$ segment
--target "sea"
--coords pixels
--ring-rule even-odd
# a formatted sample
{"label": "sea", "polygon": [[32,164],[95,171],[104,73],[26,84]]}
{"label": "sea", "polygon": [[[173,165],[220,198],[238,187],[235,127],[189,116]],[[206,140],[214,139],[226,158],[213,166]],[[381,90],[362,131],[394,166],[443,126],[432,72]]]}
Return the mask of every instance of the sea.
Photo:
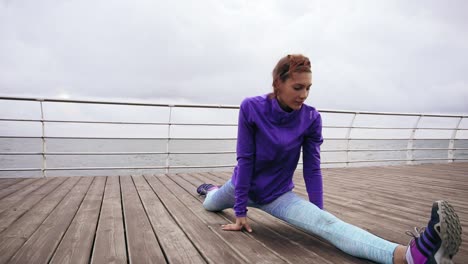
{"label": "sea", "polygon": [[[46,171],[46,176],[107,176],[173,173],[219,171],[231,171],[236,164],[236,140],[177,140],[131,139],[46,139],[47,152],[69,153],[78,152],[116,153],[127,152],[166,152],[168,145],[171,154],[133,154],[117,155],[113,154],[89,155],[46,155],[45,160],[46,168],[55,169]],[[322,146],[321,159],[323,168],[353,166],[382,166],[406,164],[406,161],[369,162],[347,163],[345,161],[380,160],[406,160],[408,140],[341,140],[325,139]],[[0,168],[43,168],[43,155],[0,155]],[[0,139],[0,152],[42,152],[42,139]],[[413,159],[446,159],[448,155],[448,150],[413,150]],[[190,168],[172,168],[168,171],[164,169],[130,169],[66,170],[66,168],[105,167],[141,167],[166,166],[167,162],[171,167],[184,166],[194,166]],[[447,148],[450,140],[414,140],[413,148]],[[42,171],[4,171],[0,173],[0,178],[17,177],[43,177]],[[349,144],[349,149],[397,149],[397,151],[357,151],[348,153],[344,151]],[[455,150],[452,155],[458,159],[468,159],[468,150]],[[468,148],[468,140],[456,140],[455,144],[456,148]],[[426,161],[416,161],[415,164],[428,162],[435,163],[446,163],[446,160],[428,160]],[[195,154],[201,152],[220,152],[229,152],[218,154]],[[192,152],[192,154],[173,154],[173,152]],[[210,168],[210,166],[223,166],[218,168]],[[302,168],[300,163],[298,169]]]}

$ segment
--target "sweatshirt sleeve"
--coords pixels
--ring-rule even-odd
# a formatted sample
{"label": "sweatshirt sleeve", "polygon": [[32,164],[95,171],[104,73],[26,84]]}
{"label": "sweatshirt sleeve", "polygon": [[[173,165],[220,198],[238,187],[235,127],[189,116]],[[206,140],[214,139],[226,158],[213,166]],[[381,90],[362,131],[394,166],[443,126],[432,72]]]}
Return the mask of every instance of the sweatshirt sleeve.
{"label": "sweatshirt sleeve", "polygon": [[320,165],[320,146],[323,142],[322,131],[322,120],[320,114],[317,112],[315,112],[315,118],[312,124],[309,128],[305,136],[303,146],[303,175],[309,199],[309,201],[313,203],[322,210],[323,208],[323,196],[322,175]]}
{"label": "sweatshirt sleeve", "polygon": [[237,162],[238,160],[237,176],[234,183],[235,187],[235,200],[234,210],[237,217],[245,217],[247,213],[248,194],[254,169],[255,155],[255,124],[249,120],[250,112],[248,100],[244,100],[240,107],[238,123],[237,148]]}

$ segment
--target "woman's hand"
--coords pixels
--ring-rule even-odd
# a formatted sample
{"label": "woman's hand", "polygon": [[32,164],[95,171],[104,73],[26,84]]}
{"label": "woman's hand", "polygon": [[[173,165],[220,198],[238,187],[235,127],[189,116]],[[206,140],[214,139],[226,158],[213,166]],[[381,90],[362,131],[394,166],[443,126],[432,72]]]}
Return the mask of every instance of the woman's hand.
{"label": "woman's hand", "polygon": [[237,218],[236,219],[236,223],[234,224],[230,224],[222,225],[222,230],[229,231],[241,231],[244,227],[249,233],[253,231],[247,221],[247,217],[239,217]]}

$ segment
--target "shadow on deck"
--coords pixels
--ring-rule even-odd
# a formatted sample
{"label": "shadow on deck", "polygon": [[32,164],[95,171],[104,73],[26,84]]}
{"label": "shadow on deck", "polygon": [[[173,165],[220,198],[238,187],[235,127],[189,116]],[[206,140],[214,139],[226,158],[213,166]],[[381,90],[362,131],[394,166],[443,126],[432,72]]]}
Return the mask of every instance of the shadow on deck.
{"label": "shadow on deck", "polygon": [[[328,244],[256,209],[248,210],[253,233],[222,231],[219,226],[235,219],[232,209],[217,213],[206,212],[202,207],[203,198],[196,194],[195,189],[200,183],[207,182],[222,184],[230,177],[230,172],[217,172],[125,177],[69,177],[14,179],[0,179],[0,263],[110,263],[252,263],[360,263],[367,262],[345,254]],[[453,163],[410,166],[344,168],[323,169],[325,196],[325,209],[342,219],[389,240],[403,244],[409,242],[405,232],[416,226],[426,226],[433,200],[446,199],[455,207],[465,231],[461,248],[455,259],[455,263],[462,263],[468,259],[468,163]],[[295,192],[306,198],[304,183],[298,170]]]}

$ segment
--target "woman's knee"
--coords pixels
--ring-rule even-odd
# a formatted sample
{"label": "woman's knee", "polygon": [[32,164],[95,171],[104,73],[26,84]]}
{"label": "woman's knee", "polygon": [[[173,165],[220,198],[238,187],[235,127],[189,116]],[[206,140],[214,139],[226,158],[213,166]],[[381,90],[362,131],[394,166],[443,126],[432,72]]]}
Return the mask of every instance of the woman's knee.
{"label": "woman's knee", "polygon": [[213,212],[218,211],[220,211],[216,205],[208,199],[205,199],[204,203],[203,201],[203,206],[205,210]]}
{"label": "woman's knee", "polygon": [[218,189],[210,191],[206,196],[202,206],[208,211],[216,212],[217,211],[221,211],[228,208],[233,208],[235,201],[234,192],[234,188],[229,181],[224,185]]}

